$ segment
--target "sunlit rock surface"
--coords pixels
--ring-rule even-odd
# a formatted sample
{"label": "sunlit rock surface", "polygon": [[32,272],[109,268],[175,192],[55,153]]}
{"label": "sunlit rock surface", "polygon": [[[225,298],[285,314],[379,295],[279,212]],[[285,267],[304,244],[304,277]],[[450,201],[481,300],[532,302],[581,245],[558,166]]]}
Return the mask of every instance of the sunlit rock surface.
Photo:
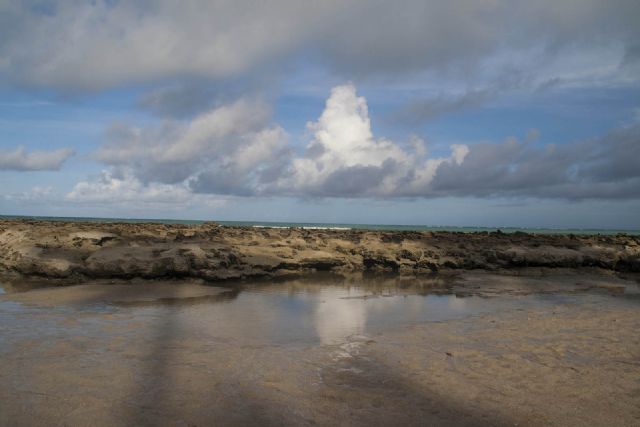
{"label": "sunlit rock surface", "polygon": [[619,271],[640,271],[640,237],[624,235],[547,235],[522,233],[480,232],[475,233],[304,229],[284,228],[221,227],[214,223],[198,225],[67,222],[16,220],[2,220],[0,224],[0,272],[7,276],[53,280],[63,284],[80,282],[87,279],[176,278],[194,278],[213,280],[267,276],[274,277],[316,271],[350,272],[357,271],[390,271],[404,273],[425,273],[450,270],[495,270],[537,267],[548,268],[594,268]]}

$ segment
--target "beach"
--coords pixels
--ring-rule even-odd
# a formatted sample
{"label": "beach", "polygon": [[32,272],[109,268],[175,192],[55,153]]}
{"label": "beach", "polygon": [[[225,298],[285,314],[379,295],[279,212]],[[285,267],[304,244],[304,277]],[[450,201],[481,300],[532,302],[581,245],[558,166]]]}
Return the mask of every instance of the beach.
{"label": "beach", "polygon": [[453,280],[323,275],[274,283],[248,282],[231,287],[216,287],[185,281],[145,281],[87,284],[0,294],[0,379],[0,425],[23,426],[78,425],[94,426],[157,425],[431,425],[506,426],[587,425],[632,426],[640,421],[638,385],[640,381],[638,331],[640,320],[638,282],[610,275],[565,273],[558,275],[501,275],[474,273]]}
{"label": "beach", "polygon": [[423,426],[639,427],[640,423],[640,27],[640,1],[546,1],[471,0],[345,1],[105,0],[0,1],[0,427]]}
{"label": "beach", "polygon": [[22,426],[79,425],[103,426],[148,425],[328,425],[575,426],[586,425],[631,426],[640,422],[640,378],[638,241],[636,236],[537,235],[522,233],[472,233],[225,227],[212,223],[191,225],[141,224],[10,220],[0,222],[0,359],[0,425]]}

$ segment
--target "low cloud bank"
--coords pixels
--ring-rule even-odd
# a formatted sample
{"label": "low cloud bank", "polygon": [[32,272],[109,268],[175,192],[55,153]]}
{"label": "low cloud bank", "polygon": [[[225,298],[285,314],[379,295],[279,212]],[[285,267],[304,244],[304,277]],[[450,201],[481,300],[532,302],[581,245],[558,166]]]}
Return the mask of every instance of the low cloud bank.
{"label": "low cloud bank", "polygon": [[[627,199],[640,197],[640,170],[636,164],[640,154],[640,124],[615,130],[598,139],[573,143],[540,145],[537,130],[530,131],[523,142],[511,137],[500,143],[486,142],[471,145],[451,144],[449,155],[430,155],[426,142],[416,137],[400,142],[373,136],[366,100],[357,94],[354,85],[348,84],[334,87],[318,120],[307,124],[310,137],[303,150],[295,150],[284,128],[271,122],[269,108],[260,101],[242,99],[201,114],[190,121],[166,120],[156,126],[138,128],[122,124],[113,125],[108,134],[108,141],[95,153],[96,158],[112,167],[108,181],[103,175],[101,183],[81,182],[68,196],[76,200],[89,199],[100,193],[161,192],[176,187],[181,192],[215,195],[251,196],[422,198],[451,196],[560,198],[569,199]],[[119,177],[115,187],[113,177]]]}

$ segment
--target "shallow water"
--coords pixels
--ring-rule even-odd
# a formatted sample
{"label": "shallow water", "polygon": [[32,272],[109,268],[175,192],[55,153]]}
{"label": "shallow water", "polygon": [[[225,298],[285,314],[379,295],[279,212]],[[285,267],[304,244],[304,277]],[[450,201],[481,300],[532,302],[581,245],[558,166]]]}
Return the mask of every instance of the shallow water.
{"label": "shallow water", "polygon": [[[7,286],[0,303],[0,425],[212,425],[282,425],[339,424],[349,419],[352,425],[423,425],[426,420],[438,425],[512,425],[509,413],[498,415],[499,407],[486,398],[504,381],[517,389],[542,381],[554,365],[553,375],[564,375],[566,363],[585,364],[600,357],[587,352],[613,345],[611,359],[625,362],[635,350],[615,347],[634,341],[625,336],[611,340],[611,332],[604,333],[600,325],[617,325],[610,317],[585,330],[573,320],[586,310],[595,315],[602,313],[636,313],[638,283],[610,277],[466,277],[349,277],[322,275],[292,281],[238,283],[225,288],[169,283],[118,285],[96,284],[62,288],[25,290],[30,286]],[[502,367],[516,359],[527,364],[534,360],[536,369],[514,375]],[[625,415],[627,388],[614,400],[623,407],[615,413]],[[455,400],[452,394],[473,391],[475,386],[487,391]],[[528,339],[530,312],[539,322]],[[574,348],[585,335],[597,343]],[[556,389],[527,396],[541,399]],[[587,388],[592,389],[602,380],[594,378]],[[635,327],[626,326],[616,330],[635,332]],[[567,334],[549,340],[550,334]],[[487,372],[480,383],[477,374]],[[483,401],[474,408],[468,403]],[[572,350],[558,358],[565,348]]]}
{"label": "shallow water", "polygon": [[[379,282],[348,284],[314,278],[279,284],[244,284],[236,289],[223,289],[218,295],[186,298],[166,298],[120,301],[105,294],[105,301],[64,304],[53,307],[7,301],[0,301],[0,322],[2,326],[4,341],[27,337],[56,338],[73,335],[109,336],[112,329],[136,323],[136,330],[171,323],[179,326],[181,336],[193,336],[202,339],[232,341],[250,344],[339,344],[352,336],[372,334],[408,325],[431,321],[442,321],[495,310],[505,301],[476,297],[461,297],[448,293],[444,295],[425,293],[413,286],[404,289]],[[66,290],[53,288],[44,298]],[[75,290],[82,293],[82,287]]]}
{"label": "shallow water", "polygon": [[[91,287],[73,287],[76,298],[68,303],[63,300],[55,306],[40,306],[37,299],[25,304],[9,300],[0,300],[0,320],[3,336],[0,345],[26,336],[42,339],[76,335],[109,336],[111,331],[134,324],[134,333],[160,325],[160,330],[169,324],[178,325],[182,337],[190,336],[214,341],[219,340],[250,344],[282,345],[311,344],[340,344],[355,336],[367,336],[427,322],[439,322],[487,313],[548,306],[556,304],[574,304],[588,301],[609,304],[615,301],[612,296],[583,291],[578,293],[569,286],[558,291],[514,296],[495,294],[489,297],[481,292],[470,294],[455,287],[457,279],[425,277],[421,278],[373,277],[344,278],[327,274],[278,283],[239,283],[214,295],[180,297],[151,295],[139,300],[124,299],[121,294],[111,294],[109,286],[105,286],[101,297],[83,300],[76,297]],[[637,284],[630,282],[615,291],[619,295],[637,295]],[[42,293],[41,303],[68,289],[49,289]]]}

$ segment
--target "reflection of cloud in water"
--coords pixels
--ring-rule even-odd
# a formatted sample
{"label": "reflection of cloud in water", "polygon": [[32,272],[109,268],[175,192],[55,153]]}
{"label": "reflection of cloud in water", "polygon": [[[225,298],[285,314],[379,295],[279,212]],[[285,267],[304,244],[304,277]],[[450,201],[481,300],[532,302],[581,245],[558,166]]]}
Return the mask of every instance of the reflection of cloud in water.
{"label": "reflection of cloud in water", "polygon": [[367,318],[367,305],[365,300],[359,299],[342,299],[345,295],[344,289],[327,289],[323,292],[324,302],[319,302],[316,306],[314,317],[316,331],[322,344],[333,344],[345,341],[348,336],[355,334],[360,334],[364,332]]}
{"label": "reflection of cloud in water", "polygon": [[347,291],[337,288],[333,289],[329,288],[322,291],[322,302],[317,302],[314,314],[314,322],[317,335],[323,344],[335,344],[343,342],[350,336],[356,334],[364,334],[366,326],[373,329],[391,327],[408,323],[453,318],[469,309],[467,300],[453,296],[432,296],[428,297],[413,295],[408,297],[404,296],[371,296],[365,299],[361,297],[366,293],[352,288]]}
{"label": "reflection of cloud in water", "polygon": [[454,295],[452,295],[448,297],[448,307],[453,310],[460,311],[464,311],[466,308],[466,302],[464,298],[459,298]]}

